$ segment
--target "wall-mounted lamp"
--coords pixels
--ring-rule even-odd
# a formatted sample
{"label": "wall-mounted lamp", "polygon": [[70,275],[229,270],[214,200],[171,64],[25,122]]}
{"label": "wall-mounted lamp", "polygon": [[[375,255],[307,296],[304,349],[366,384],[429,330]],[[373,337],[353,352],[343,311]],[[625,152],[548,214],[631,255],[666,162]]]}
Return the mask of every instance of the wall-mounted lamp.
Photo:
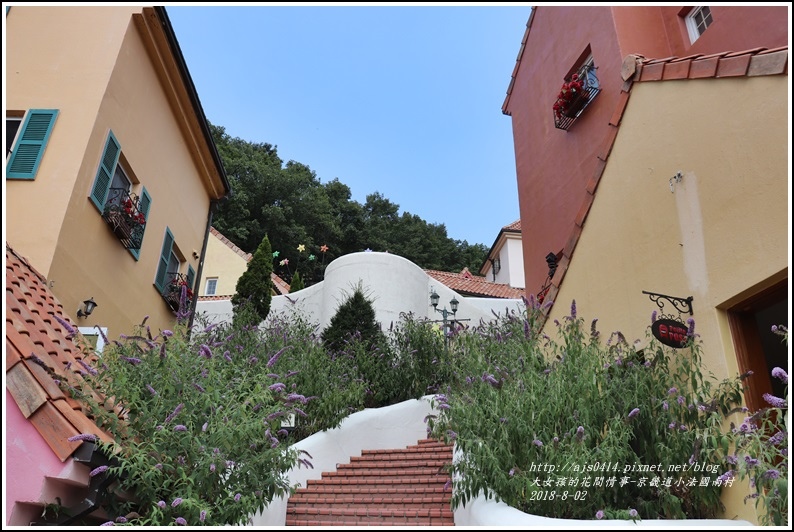
{"label": "wall-mounted lamp", "polygon": [[84,309],[78,309],[77,314],[77,318],[84,318],[89,316],[97,306],[96,302],[95,302],[92,297],[90,299],[83,301]]}
{"label": "wall-mounted lamp", "polygon": [[545,258],[549,269],[548,276],[550,279],[553,278],[557,268],[557,258],[555,253],[549,252]]}

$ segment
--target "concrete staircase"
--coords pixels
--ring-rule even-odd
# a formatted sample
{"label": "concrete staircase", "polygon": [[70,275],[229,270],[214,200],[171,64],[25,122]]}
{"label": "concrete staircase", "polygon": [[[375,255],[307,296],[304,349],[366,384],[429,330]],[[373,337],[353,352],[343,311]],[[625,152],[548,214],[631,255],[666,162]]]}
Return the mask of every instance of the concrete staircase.
{"label": "concrete staircase", "polygon": [[306,487],[300,489],[288,499],[286,526],[455,526],[451,505],[451,478],[445,467],[452,463],[452,446],[436,440],[424,439],[403,449],[364,450],[359,457],[352,457],[349,463],[339,464],[335,472],[324,472],[321,479],[307,481]]}

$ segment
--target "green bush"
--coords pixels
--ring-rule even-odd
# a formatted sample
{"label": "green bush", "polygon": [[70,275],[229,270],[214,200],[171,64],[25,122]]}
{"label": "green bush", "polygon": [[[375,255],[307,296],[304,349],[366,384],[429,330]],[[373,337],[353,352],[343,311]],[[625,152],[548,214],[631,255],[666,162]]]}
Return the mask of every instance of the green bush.
{"label": "green bush", "polygon": [[236,291],[232,299],[235,320],[244,324],[257,324],[266,319],[269,312],[272,298],[272,285],[271,274],[273,270],[272,262],[273,258],[271,246],[267,235],[265,235],[250,261],[245,272],[239,278],[236,285]]}
{"label": "green bush", "polygon": [[611,518],[654,519],[707,518],[719,516],[721,481],[714,483],[724,471],[722,459],[731,441],[722,431],[722,424],[731,407],[741,399],[738,380],[728,380],[718,384],[702,374],[699,343],[690,319],[690,340],[685,348],[673,351],[650,338],[646,348],[639,351],[616,332],[603,344],[594,320],[588,332],[572,304],[571,315],[558,324],[558,341],[541,334],[539,329],[541,310],[533,299],[523,313],[514,312],[457,336],[451,341],[453,374],[447,386],[433,400],[441,414],[427,422],[433,435],[456,443],[464,458],[452,467],[457,479],[452,504],[458,507],[482,492],[524,512],[549,517],[579,519]]}

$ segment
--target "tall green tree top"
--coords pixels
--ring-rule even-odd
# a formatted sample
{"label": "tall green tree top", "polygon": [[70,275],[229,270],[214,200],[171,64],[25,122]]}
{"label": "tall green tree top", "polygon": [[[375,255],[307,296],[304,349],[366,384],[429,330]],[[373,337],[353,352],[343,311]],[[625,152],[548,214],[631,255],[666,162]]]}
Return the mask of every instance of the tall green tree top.
{"label": "tall green tree top", "polygon": [[272,296],[271,292],[272,288],[271,274],[273,270],[272,263],[273,258],[272,249],[266,234],[249,262],[247,269],[237,281],[236,292],[232,299],[235,319],[254,320],[258,323],[265,320],[269,312]]}

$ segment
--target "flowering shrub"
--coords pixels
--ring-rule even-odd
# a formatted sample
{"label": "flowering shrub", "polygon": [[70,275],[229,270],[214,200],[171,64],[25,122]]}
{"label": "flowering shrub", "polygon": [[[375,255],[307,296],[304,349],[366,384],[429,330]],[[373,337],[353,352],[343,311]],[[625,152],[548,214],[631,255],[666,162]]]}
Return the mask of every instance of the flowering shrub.
{"label": "flowering shrub", "polygon": [[567,113],[573,102],[581,96],[585,88],[579,78],[578,74],[573,74],[570,81],[563,83],[553,107],[554,113],[557,120],[561,119]]}
{"label": "flowering shrub", "polygon": [[[729,470],[722,477],[729,478],[737,477],[741,480],[749,478],[751,487],[754,491],[746,498],[745,502],[752,499],[761,511],[760,522],[765,525],[789,526],[788,489],[788,434],[786,417],[788,413],[787,400],[768,394],[764,394],[764,399],[770,405],[746,417],[739,427],[734,427],[732,433],[733,453],[724,457]],[[772,377],[785,385],[785,396],[788,397],[788,376],[785,370],[776,366],[771,373]],[[785,326],[773,326],[772,331],[781,336],[784,342],[788,343],[788,332]]]}
{"label": "flowering shrub", "polygon": [[292,335],[280,335],[278,342],[262,337],[256,329],[209,327],[189,335],[182,323],[173,331],[165,330],[154,337],[148,327],[140,326],[135,335],[124,337],[106,346],[101,358],[102,365],[85,372],[86,385],[113,400],[114,410],[108,410],[87,390],[71,390],[89,406],[99,426],[115,437],[115,444],[96,443],[108,454],[115,454],[121,464],[95,473],[118,477],[105,509],[112,515],[123,516],[133,512],[139,516],[128,523],[136,525],[202,524],[209,525],[244,524],[250,516],[274,498],[291,490],[284,474],[296,465],[309,466],[308,457],[286,446],[287,434],[280,423],[292,415],[299,417],[308,400],[293,385],[296,379],[285,372],[269,375],[287,345],[274,352],[275,345],[294,340]]}
{"label": "flowering shrub", "polygon": [[720,490],[734,481],[725,477],[721,458],[730,442],[721,427],[731,405],[741,399],[739,382],[731,379],[718,384],[704,377],[700,364],[700,349],[692,320],[689,324],[689,341],[685,348],[673,351],[650,337],[646,348],[639,351],[617,331],[602,343],[594,320],[588,334],[574,304],[564,323],[557,323],[559,342],[540,333],[540,305],[532,298],[523,313],[514,313],[454,339],[451,364],[454,377],[433,401],[441,414],[428,420],[429,434],[455,442],[463,457],[452,466],[456,479],[452,506],[459,506],[482,492],[520,510],[542,516],[577,519],[617,518],[631,519],[711,518],[720,514]]}

